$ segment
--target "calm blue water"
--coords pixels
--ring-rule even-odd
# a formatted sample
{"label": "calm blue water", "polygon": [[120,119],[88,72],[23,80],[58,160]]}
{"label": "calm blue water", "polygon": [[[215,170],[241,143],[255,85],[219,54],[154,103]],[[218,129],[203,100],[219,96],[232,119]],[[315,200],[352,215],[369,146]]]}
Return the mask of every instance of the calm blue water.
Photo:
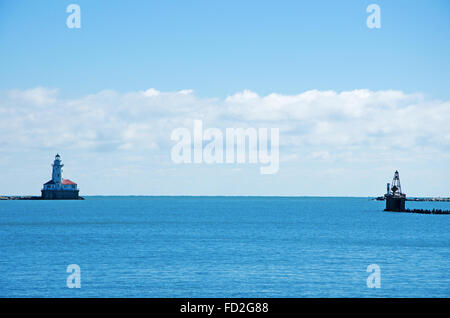
{"label": "calm blue water", "polygon": [[[0,201],[0,297],[386,297],[450,297],[450,216],[382,212],[384,203],[361,198],[182,197],[89,197],[84,201]],[[81,269],[81,289],[66,288],[66,266],[77,263]],[[378,264],[381,269],[381,289],[369,289],[366,285],[368,264]],[[450,203],[407,203],[407,207],[425,207],[450,208]]]}

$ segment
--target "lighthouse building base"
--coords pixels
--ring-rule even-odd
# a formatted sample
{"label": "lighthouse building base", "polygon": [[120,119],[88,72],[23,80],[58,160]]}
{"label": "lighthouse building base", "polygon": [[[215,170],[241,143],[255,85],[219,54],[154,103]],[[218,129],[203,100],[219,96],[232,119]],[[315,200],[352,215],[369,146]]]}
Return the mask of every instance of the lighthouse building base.
{"label": "lighthouse building base", "polygon": [[79,195],[79,190],[41,190],[41,198],[45,200],[77,200],[80,198]]}
{"label": "lighthouse building base", "polygon": [[406,199],[404,196],[400,196],[386,195],[386,207],[385,211],[394,211],[398,212],[405,211],[405,203]]}

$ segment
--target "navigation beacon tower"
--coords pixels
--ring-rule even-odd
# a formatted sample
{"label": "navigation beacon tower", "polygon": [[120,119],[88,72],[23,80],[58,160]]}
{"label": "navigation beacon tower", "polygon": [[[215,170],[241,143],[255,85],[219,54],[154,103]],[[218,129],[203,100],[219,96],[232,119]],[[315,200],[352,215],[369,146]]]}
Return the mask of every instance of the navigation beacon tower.
{"label": "navigation beacon tower", "polygon": [[392,182],[392,184],[387,186],[388,190],[387,194],[385,194],[386,203],[386,207],[385,211],[404,211],[405,209],[406,194],[402,193],[398,170],[397,172],[396,170]]}
{"label": "navigation beacon tower", "polygon": [[61,157],[58,153],[55,157],[54,163],[52,165],[52,179],[43,185],[43,189],[41,191],[41,198],[50,200],[67,199],[79,199],[79,190],[76,183],[68,179],[62,179],[62,167],[64,166],[61,161]]}

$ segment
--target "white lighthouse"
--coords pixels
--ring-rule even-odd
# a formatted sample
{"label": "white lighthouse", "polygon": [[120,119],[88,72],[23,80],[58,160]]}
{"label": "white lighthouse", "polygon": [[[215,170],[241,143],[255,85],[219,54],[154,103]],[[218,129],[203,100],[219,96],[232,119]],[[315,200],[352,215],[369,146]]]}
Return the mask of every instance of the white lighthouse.
{"label": "white lighthouse", "polygon": [[57,154],[55,158],[54,162],[52,165],[53,169],[52,172],[52,181],[55,183],[56,187],[57,188],[61,189],[62,179],[62,167],[65,166],[61,163],[61,159],[59,154]]}
{"label": "white lighthouse", "polygon": [[68,179],[63,179],[62,174],[63,170],[62,169],[63,165],[59,154],[57,154],[52,165],[52,179],[43,185],[43,189],[41,190],[42,196],[41,194],[42,199],[47,199],[51,200],[60,199],[79,199],[79,190],[76,183]]}

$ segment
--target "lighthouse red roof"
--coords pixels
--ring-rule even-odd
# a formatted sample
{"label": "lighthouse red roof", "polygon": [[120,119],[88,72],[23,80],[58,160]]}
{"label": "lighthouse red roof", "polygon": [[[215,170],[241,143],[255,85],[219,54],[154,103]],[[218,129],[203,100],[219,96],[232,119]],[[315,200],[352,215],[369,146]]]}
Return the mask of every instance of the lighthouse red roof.
{"label": "lighthouse red roof", "polygon": [[68,179],[63,179],[62,182],[63,185],[76,185],[76,183]]}

